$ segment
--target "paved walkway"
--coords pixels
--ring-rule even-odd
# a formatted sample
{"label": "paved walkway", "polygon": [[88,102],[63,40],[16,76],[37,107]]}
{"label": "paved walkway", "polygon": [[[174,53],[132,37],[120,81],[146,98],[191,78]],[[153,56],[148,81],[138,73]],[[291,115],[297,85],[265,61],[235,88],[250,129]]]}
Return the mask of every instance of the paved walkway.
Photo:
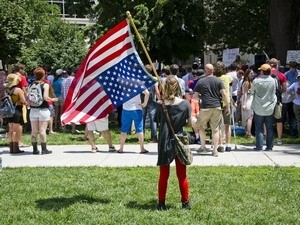
{"label": "paved walkway", "polygon": [[[123,154],[108,152],[108,145],[96,145],[101,152],[95,153],[91,153],[89,145],[65,145],[49,146],[48,148],[54,152],[48,155],[32,155],[32,147],[28,147],[22,148],[26,153],[11,155],[13,154],[9,154],[8,147],[0,147],[0,150],[3,163],[3,167],[22,167],[26,166],[30,167],[43,166],[98,166],[103,167],[107,166],[111,167],[138,166],[156,166],[157,158],[157,144],[145,144],[145,148],[149,150],[149,154],[139,154],[139,145],[134,145],[126,144],[124,150]],[[236,149],[230,152],[219,153],[219,157],[212,157],[210,152],[201,154],[195,153],[199,146],[195,145],[191,145],[191,148],[194,154],[194,161],[192,166],[222,166],[220,165],[233,166],[293,166],[300,167],[300,144],[296,145],[291,145],[275,146],[273,151],[269,152],[259,151],[254,151],[252,146],[248,146],[238,145]]]}

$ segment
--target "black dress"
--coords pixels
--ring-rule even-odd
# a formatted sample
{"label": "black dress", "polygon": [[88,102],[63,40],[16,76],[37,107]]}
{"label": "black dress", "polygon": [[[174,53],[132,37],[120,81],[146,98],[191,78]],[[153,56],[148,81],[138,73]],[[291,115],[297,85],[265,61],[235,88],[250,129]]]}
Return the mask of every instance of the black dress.
{"label": "black dress", "polygon": [[[169,129],[166,117],[163,111],[162,105],[159,104],[157,110],[156,117],[156,121],[159,127],[158,144],[158,160],[157,165],[160,166],[170,165],[175,157],[175,152],[174,143],[171,131]],[[191,112],[191,108],[189,102],[183,99],[179,104],[175,105],[166,105],[173,128],[176,133],[180,132],[187,122],[190,117]]]}

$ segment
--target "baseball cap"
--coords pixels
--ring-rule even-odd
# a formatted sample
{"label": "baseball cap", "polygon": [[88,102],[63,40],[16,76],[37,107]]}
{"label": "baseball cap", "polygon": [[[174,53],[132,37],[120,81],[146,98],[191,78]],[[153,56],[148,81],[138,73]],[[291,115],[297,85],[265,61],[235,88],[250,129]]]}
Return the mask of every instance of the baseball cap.
{"label": "baseball cap", "polygon": [[271,66],[268,64],[263,64],[258,70],[266,71],[271,70]]}
{"label": "baseball cap", "polygon": [[58,69],[57,71],[56,69],[56,74],[59,75],[60,75],[66,72],[67,71],[61,70],[63,69]]}

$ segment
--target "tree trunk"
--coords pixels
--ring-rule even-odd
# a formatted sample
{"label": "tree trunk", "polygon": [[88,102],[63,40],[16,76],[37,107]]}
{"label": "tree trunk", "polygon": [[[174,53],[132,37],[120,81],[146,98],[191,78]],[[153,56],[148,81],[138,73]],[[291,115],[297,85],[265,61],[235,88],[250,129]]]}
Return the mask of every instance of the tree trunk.
{"label": "tree trunk", "polygon": [[286,1],[278,0],[270,0],[270,33],[271,39],[275,52],[272,56],[280,60],[282,65],[285,65],[286,63],[287,50],[292,50],[299,49],[299,32],[300,23],[299,19],[300,9],[300,5],[299,0],[284,0]]}

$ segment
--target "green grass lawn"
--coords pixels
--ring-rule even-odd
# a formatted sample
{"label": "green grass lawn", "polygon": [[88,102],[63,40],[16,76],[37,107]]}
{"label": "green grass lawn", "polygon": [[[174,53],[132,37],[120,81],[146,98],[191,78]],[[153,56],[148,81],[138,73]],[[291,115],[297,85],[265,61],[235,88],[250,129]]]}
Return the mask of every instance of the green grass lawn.
{"label": "green grass lawn", "polygon": [[[79,141],[78,138],[83,137],[84,133],[84,125],[78,125],[76,129],[80,132],[77,134],[71,134],[71,128],[68,126],[67,132],[65,133],[61,131],[57,131],[57,133],[53,135],[47,135],[47,141],[48,145],[72,145],[76,144],[77,145],[88,144],[87,141]],[[112,121],[109,126],[110,128],[113,144],[119,144],[120,129],[119,128],[116,121]],[[244,138],[244,135],[236,135],[235,139],[232,133],[231,144],[255,144],[255,139]],[[300,144],[300,139],[286,135],[283,135],[283,144]],[[127,138],[126,143],[137,144],[138,140],[136,134],[129,134]],[[22,142],[29,145],[31,144],[31,138],[30,134],[24,133],[22,137]],[[145,134],[145,143],[149,143],[151,141],[150,134],[150,130],[151,129],[147,128]],[[95,135],[96,144],[106,144],[105,139],[103,138],[98,138],[98,135]],[[0,140],[0,145],[8,145],[8,141],[5,139]],[[191,131],[191,128],[186,128],[186,131]],[[209,136],[206,137],[209,139]]]}
{"label": "green grass lawn", "polygon": [[181,209],[179,190],[174,168],[172,167],[169,183],[167,201],[168,211],[156,211],[158,168],[154,167],[119,168],[85,167],[57,168],[5,168],[0,173],[1,186],[0,205],[0,225],[23,224],[132,224],[250,224],[300,224],[300,169],[293,167],[201,167],[191,166],[188,170],[192,208],[189,212]]}

